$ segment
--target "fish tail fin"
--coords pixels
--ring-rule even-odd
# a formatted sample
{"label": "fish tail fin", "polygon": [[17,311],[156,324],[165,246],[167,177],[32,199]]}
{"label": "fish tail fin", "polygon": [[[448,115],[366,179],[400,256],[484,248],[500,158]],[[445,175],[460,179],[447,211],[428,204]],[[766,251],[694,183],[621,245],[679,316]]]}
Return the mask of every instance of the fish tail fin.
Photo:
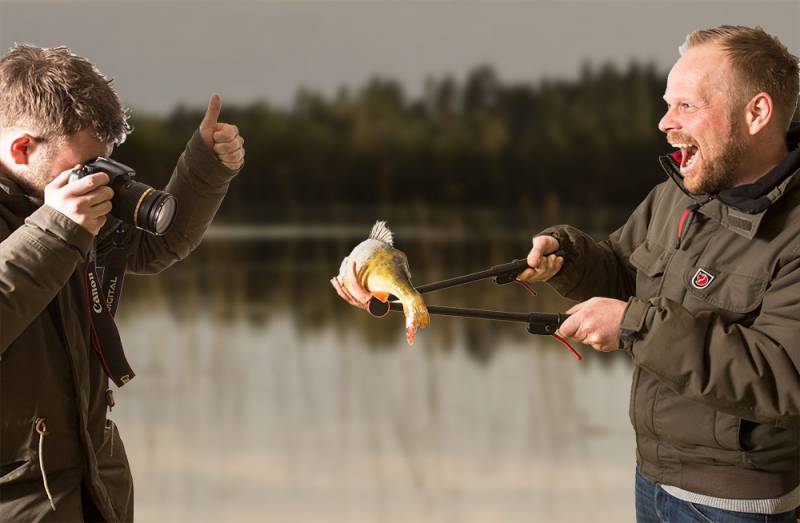
{"label": "fish tail fin", "polygon": [[385,221],[376,221],[370,233],[369,238],[387,243],[389,246],[393,246],[393,234],[388,228]]}
{"label": "fish tail fin", "polygon": [[414,340],[417,328],[424,328],[428,326],[430,322],[430,315],[426,306],[420,294],[417,293],[411,297],[403,300],[403,307],[406,320],[406,326],[407,340],[409,345],[413,345]]}

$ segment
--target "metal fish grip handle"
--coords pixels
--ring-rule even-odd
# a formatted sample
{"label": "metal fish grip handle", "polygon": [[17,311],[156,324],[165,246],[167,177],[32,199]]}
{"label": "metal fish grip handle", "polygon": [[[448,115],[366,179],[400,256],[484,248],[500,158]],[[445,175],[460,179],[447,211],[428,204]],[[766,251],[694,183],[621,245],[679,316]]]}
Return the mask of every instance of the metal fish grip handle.
{"label": "metal fish grip handle", "polygon": [[[422,285],[416,288],[418,292],[425,293],[452,287],[490,278],[494,278],[495,283],[500,284],[505,284],[513,282],[519,274],[529,267],[526,259],[519,259],[503,264],[497,265],[485,270],[432,283]],[[565,251],[559,250],[547,255],[565,256]]]}
{"label": "metal fish grip handle", "polygon": [[[533,313],[519,313],[509,312],[430,305],[427,307],[430,314],[460,317],[464,317],[503,321],[528,323],[528,333],[539,335],[554,335],[559,327],[570,316],[565,314]],[[393,301],[387,302],[382,302],[373,299],[368,305],[368,310],[373,316],[382,317],[392,311],[403,312],[402,303]]]}
{"label": "metal fish grip handle", "polygon": [[[565,314],[531,313],[521,313],[428,305],[428,310],[430,314],[528,323],[528,332],[539,335],[554,335],[561,324],[569,317]],[[508,263],[497,265],[485,270],[419,286],[416,290],[421,293],[431,292],[493,277],[496,284],[505,284],[513,282],[521,272],[529,267],[526,259],[518,259]],[[384,316],[391,311],[403,311],[402,304],[396,301],[395,296],[390,296],[388,302],[382,302],[374,297],[368,304],[367,309],[373,316],[380,317]],[[552,254],[559,256],[564,256],[564,251],[558,251]]]}

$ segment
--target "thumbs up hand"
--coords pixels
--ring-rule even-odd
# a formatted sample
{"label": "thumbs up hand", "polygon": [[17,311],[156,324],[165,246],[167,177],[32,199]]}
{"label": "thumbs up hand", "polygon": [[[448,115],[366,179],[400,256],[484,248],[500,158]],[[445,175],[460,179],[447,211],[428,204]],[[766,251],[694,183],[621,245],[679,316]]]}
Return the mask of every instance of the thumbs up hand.
{"label": "thumbs up hand", "polygon": [[209,100],[207,111],[200,125],[199,132],[204,142],[212,149],[219,160],[229,169],[233,171],[239,170],[244,162],[245,151],[243,146],[244,140],[239,134],[238,128],[234,125],[218,122],[221,106],[221,100],[219,95],[214,93]]}

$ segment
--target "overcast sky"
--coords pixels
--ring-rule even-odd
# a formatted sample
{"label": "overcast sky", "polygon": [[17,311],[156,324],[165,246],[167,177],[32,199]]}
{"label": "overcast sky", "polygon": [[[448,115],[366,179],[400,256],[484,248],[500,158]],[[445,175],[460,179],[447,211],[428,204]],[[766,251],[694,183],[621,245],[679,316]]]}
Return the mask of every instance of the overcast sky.
{"label": "overcast sky", "polygon": [[677,46],[691,29],[726,24],[760,25],[777,36],[796,54],[800,53],[800,1],[622,1],[501,2],[497,1],[382,1],[202,2],[188,1],[19,2],[0,0],[0,47],[4,52],[16,41],[46,46],[65,45],[96,63],[103,72],[112,77],[125,103],[142,112],[164,112],[179,104],[204,105],[211,90],[221,92],[224,101],[245,103],[260,99],[287,105],[300,85],[331,93],[342,84],[357,86],[375,74],[401,79],[412,94],[420,93],[425,77],[450,73],[459,77],[478,64],[492,64],[504,80],[535,81],[542,77],[574,77],[584,61],[625,64],[631,60],[653,61],[666,71],[677,57]]}

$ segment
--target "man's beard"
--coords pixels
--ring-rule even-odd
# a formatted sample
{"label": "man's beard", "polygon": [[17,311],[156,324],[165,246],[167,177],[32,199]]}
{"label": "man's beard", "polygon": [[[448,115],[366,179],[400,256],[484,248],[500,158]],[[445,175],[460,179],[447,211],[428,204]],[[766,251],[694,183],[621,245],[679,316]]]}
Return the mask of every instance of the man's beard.
{"label": "man's beard", "polygon": [[25,194],[41,199],[44,197],[44,188],[50,180],[47,177],[47,169],[40,167],[30,170],[23,176],[14,177],[14,181],[18,184]]}
{"label": "man's beard", "polygon": [[746,148],[745,143],[736,132],[735,126],[732,124],[729,129],[727,140],[716,157],[712,158],[704,158],[703,170],[696,179],[697,184],[693,187],[687,187],[692,193],[708,193],[713,194],[732,187],[737,183],[737,170],[745,154]]}
{"label": "man's beard", "polygon": [[29,165],[27,171],[22,175],[14,176],[13,179],[20,187],[24,193],[39,199],[44,199],[44,187],[51,182],[53,178],[50,172],[52,165],[52,161],[55,156],[55,151],[49,148],[42,151],[42,155]]}
{"label": "man's beard", "polygon": [[736,125],[737,114],[732,110],[729,115],[728,134],[727,139],[714,157],[704,155],[703,169],[698,175],[693,177],[693,184],[684,183],[690,192],[697,193],[715,194],[721,191],[735,186],[738,178],[738,171],[747,149],[746,141],[742,138],[741,127]]}

